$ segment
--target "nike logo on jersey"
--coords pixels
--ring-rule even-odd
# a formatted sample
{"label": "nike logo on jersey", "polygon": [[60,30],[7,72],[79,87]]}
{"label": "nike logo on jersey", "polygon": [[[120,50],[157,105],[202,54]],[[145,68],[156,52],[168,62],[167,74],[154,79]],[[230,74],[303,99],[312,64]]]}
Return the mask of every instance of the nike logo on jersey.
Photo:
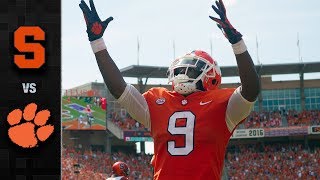
{"label": "nike logo on jersey", "polygon": [[201,100],[200,105],[205,105],[213,101],[211,99],[210,101],[204,102],[203,103]]}

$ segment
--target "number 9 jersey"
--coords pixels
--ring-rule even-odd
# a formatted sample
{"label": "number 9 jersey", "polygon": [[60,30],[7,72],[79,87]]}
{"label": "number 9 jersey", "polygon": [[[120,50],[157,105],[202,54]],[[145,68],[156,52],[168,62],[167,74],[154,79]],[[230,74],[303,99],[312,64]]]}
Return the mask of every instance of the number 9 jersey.
{"label": "number 9 jersey", "polygon": [[138,90],[128,83],[127,86],[118,101],[134,119],[145,125],[149,129],[154,140],[154,156],[152,162],[152,166],[154,166],[154,179],[176,179],[220,179],[222,171],[226,147],[233,132],[237,125],[247,117],[250,113],[254,102],[250,102],[243,98],[241,94],[241,86],[236,89],[219,89],[195,92],[187,96],[184,96],[174,91],[169,91],[164,88],[151,88],[142,95]]}
{"label": "number 9 jersey", "polygon": [[176,92],[168,90],[164,88],[153,88],[143,94],[147,102],[150,113],[150,119],[151,133],[154,140],[154,175],[154,179],[208,179],[221,179],[221,172],[222,172],[226,147],[232,134],[227,127],[226,118],[226,112],[229,99],[235,89],[222,89],[207,91],[196,92],[186,97]]}

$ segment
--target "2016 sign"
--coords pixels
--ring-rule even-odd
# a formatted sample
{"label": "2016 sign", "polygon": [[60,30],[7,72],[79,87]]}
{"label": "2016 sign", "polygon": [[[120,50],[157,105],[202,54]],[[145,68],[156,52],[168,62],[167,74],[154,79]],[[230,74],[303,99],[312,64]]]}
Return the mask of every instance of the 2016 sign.
{"label": "2016 sign", "polygon": [[265,136],[264,129],[239,129],[241,130],[236,130],[234,131],[232,137],[231,135],[232,140],[234,138],[260,138]]}

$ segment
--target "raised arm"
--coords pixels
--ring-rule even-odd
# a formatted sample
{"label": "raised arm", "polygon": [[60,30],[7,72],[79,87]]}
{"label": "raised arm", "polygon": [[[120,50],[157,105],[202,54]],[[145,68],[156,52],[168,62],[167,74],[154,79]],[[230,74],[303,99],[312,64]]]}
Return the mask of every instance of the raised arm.
{"label": "raised arm", "polygon": [[240,78],[242,86],[241,91],[241,95],[248,101],[252,102],[256,100],[260,91],[260,80],[254,66],[253,62],[240,33],[231,25],[226,15],[226,10],[222,0],[218,0],[220,2],[216,1],[216,6],[212,5],[213,10],[220,16],[220,19],[210,16],[209,17],[216,22],[217,22],[217,26],[221,29],[224,35],[229,41],[232,45],[235,55],[238,67],[239,73]]}
{"label": "raised arm", "polygon": [[121,96],[125,89],[127,84],[126,83],[123,78],[119,70],[110,56],[106,49],[95,53],[96,60],[106,85],[113,96],[117,99]]}
{"label": "raised arm", "polygon": [[109,23],[114,17],[110,17],[102,22],[97,13],[94,5],[93,0],[89,0],[90,8],[87,5],[83,0],[81,2],[79,5],[84,15],[87,27],[87,32],[88,36],[91,46],[96,58],[96,60],[105,83],[110,92],[127,111],[131,116],[133,118],[147,127],[150,128],[150,116],[147,103],[146,101],[139,91],[131,85],[127,84],[124,80],[118,68],[109,54],[103,39],[102,38],[103,34]]}
{"label": "raised arm", "polygon": [[103,34],[109,23],[109,22],[113,20],[113,17],[110,17],[102,22],[97,13],[94,5],[92,0],[89,0],[90,8],[87,5],[83,0],[81,2],[79,5],[84,15],[87,27],[87,31],[89,39],[91,45],[97,61],[100,70],[106,85],[113,96],[117,99],[121,96],[124,91],[126,87],[126,83],[123,78],[118,68],[109,54],[107,50],[104,42],[102,38]]}

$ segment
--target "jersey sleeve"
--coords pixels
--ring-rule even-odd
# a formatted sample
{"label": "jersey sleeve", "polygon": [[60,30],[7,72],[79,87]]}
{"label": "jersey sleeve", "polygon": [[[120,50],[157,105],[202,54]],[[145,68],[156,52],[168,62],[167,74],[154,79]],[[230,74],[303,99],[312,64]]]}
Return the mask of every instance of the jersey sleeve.
{"label": "jersey sleeve", "polygon": [[241,94],[241,86],[235,90],[229,99],[226,112],[226,123],[228,128],[231,133],[235,127],[243,120],[249,115],[255,102],[251,102],[245,99]]}
{"label": "jersey sleeve", "polygon": [[148,105],[145,99],[142,95],[135,87],[128,83],[124,91],[117,101],[118,101],[119,104],[125,108],[132,118],[136,120],[142,124],[147,128],[150,129],[150,115]]}

